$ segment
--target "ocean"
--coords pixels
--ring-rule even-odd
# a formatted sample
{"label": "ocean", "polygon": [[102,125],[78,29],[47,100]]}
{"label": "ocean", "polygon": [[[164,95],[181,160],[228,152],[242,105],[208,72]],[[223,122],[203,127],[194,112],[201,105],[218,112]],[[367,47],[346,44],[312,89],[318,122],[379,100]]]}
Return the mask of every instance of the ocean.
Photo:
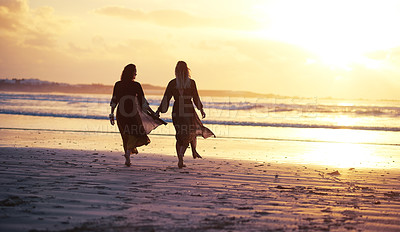
{"label": "ocean", "polygon": [[[311,128],[361,130],[385,132],[400,132],[400,101],[337,100],[328,99],[272,98],[274,99],[252,98],[210,97],[201,97],[207,116],[202,123],[223,126],[255,127],[265,130],[272,127],[279,128]],[[53,117],[83,119],[108,120],[110,95],[94,94],[89,95],[81,94],[35,93],[18,93],[0,92],[0,114],[15,115],[25,115],[41,117]],[[151,106],[155,111],[160,103],[162,96],[145,96]],[[263,134],[244,134],[231,136],[264,138]],[[171,108],[167,113],[160,116],[168,122],[171,122]],[[56,125],[49,125],[49,128],[41,129],[58,129]],[[219,131],[219,135],[226,135],[223,131]],[[173,99],[169,104],[172,108]],[[76,130],[81,128],[70,128]]]}
{"label": "ocean", "polygon": [[[304,98],[251,98],[213,97],[201,96],[207,117],[201,121],[215,133],[217,138],[247,140],[291,142],[314,144],[319,144],[323,143],[335,147],[347,145],[373,147],[372,152],[370,147],[367,153],[382,153],[389,148],[391,156],[400,156],[400,100],[356,100],[334,99]],[[27,120],[0,122],[0,129],[36,130],[49,131],[108,133],[118,133],[116,126],[111,126],[107,119],[110,109],[109,103],[111,95],[97,94],[34,93],[10,92],[0,92],[0,114],[9,118],[20,118],[26,116]],[[171,114],[171,108],[167,113],[160,116],[168,122],[168,126],[161,126],[154,130],[150,135],[174,136],[175,131],[172,125]],[[146,97],[152,108],[156,110],[163,96],[150,95]],[[364,147],[362,150],[352,149],[353,153],[365,151]],[[346,147],[337,152],[346,152]],[[170,104],[172,108],[173,99]]]}

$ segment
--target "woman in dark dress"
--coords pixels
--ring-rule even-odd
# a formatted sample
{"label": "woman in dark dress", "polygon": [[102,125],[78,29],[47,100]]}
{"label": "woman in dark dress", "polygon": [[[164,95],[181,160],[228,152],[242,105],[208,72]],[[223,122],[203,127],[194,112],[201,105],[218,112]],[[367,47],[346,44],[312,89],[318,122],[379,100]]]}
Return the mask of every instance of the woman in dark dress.
{"label": "woman in dark dress", "polygon": [[190,78],[190,70],[184,61],[179,61],[176,66],[175,73],[176,78],[170,81],[165,91],[165,93],[161,103],[156,113],[157,116],[160,113],[166,113],[168,109],[170,100],[173,96],[175,101],[173,107],[172,114],[172,118],[176,133],[176,150],[178,158],[178,168],[186,167],[183,163],[183,157],[186,150],[190,143],[192,150],[192,155],[194,159],[198,158],[202,158],[196,151],[197,140],[196,137],[200,135],[204,138],[207,138],[211,136],[215,136],[212,131],[205,127],[203,125],[194,109],[193,102],[201,113],[204,119],[206,115],[199,97],[195,81]]}
{"label": "woman in dark dress", "polygon": [[126,160],[124,165],[131,166],[130,156],[132,153],[137,154],[138,152],[137,147],[149,144],[151,139],[146,135],[160,124],[166,124],[163,121],[155,117],[155,113],[150,108],[144,96],[144,93],[140,83],[134,81],[137,73],[136,66],[133,64],[129,64],[124,69],[121,76],[121,80],[115,83],[112,98],[110,103],[111,109],[111,114],[109,115],[111,124],[114,125],[114,111],[118,104],[116,117],[118,128],[122,137],[125,154],[124,155]]}

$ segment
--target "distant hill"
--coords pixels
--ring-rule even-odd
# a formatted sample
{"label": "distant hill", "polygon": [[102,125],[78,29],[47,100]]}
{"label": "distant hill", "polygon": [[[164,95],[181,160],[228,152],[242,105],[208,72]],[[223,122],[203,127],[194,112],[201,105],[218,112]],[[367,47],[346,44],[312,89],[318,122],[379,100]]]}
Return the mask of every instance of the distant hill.
{"label": "distant hill", "polygon": [[[19,92],[47,92],[70,93],[82,93],[105,94],[112,94],[113,86],[109,85],[97,84],[78,84],[74,85],[70,84],[53,82],[45,81],[37,79],[0,79],[0,91]],[[218,90],[199,90],[201,96],[235,97],[262,97],[267,98],[278,97],[282,98],[282,96],[275,95],[271,94],[260,94],[247,91],[240,91]],[[165,87],[156,86],[148,84],[141,84],[144,90],[146,95],[160,95],[164,94]]]}

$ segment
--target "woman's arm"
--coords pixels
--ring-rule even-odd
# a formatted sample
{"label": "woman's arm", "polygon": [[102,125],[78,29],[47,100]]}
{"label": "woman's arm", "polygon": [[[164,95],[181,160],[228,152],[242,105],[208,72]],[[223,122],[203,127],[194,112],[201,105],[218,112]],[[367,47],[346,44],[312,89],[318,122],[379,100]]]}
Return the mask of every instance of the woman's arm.
{"label": "woman's arm", "polygon": [[145,99],[147,98],[144,98],[142,109],[143,109],[148,112],[149,112],[154,115],[155,114],[157,113],[155,112],[154,111],[150,106],[147,100]]}
{"label": "woman's arm", "polygon": [[144,92],[139,82],[138,100],[139,101],[138,103],[141,107],[143,111],[148,112],[153,115],[157,113],[153,111],[149,104],[144,95]]}
{"label": "woman's arm", "polygon": [[150,106],[144,95],[144,92],[140,84],[139,85],[139,93],[138,100],[139,98],[142,100],[139,100],[139,104],[141,104],[142,111],[143,110],[149,112],[152,114],[156,114],[155,113]]}
{"label": "woman's arm", "polygon": [[145,99],[144,92],[140,83],[136,82],[134,83],[137,83],[138,93],[137,98],[139,102],[138,103],[141,108],[142,106],[142,109],[145,109],[145,102],[148,102]]}
{"label": "woman's arm", "polygon": [[159,113],[166,113],[168,111],[170,99],[172,98],[172,80],[168,85],[166,89],[162,100],[159,107],[158,108],[156,112],[156,115],[159,116]]}
{"label": "woman's arm", "polygon": [[206,115],[203,109],[203,105],[201,101],[198,93],[196,84],[194,80],[192,81],[193,87],[193,101],[197,108],[198,109],[199,109],[202,115],[202,118],[205,118],[206,116]]}
{"label": "woman's arm", "polygon": [[149,112],[154,114],[155,113],[151,108],[149,104],[144,95],[144,92],[141,85],[140,84],[139,82],[138,85],[139,83],[138,100],[139,102],[138,103],[141,107],[143,111],[149,111]]}
{"label": "woman's arm", "polygon": [[111,125],[114,125],[115,124],[114,117],[114,111],[118,103],[116,93],[117,93],[116,88],[116,83],[114,86],[113,93],[110,103],[111,108],[111,112],[109,116],[110,121]]}

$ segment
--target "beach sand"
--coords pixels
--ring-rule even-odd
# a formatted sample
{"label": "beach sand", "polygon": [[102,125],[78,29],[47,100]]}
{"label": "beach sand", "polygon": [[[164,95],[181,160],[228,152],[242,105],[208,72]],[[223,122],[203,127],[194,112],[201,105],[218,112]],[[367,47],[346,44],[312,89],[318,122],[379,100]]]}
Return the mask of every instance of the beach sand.
{"label": "beach sand", "polygon": [[[199,152],[204,158],[193,160],[188,149],[185,158],[186,168],[178,169],[174,149],[175,137],[150,135],[152,142],[148,147],[139,148],[139,154],[132,157],[132,167],[125,167],[123,163],[121,140],[118,134],[74,133],[50,131],[0,129],[0,177],[1,181],[0,200],[0,231],[221,231],[400,231],[400,173],[398,169],[348,167],[344,168],[294,162],[285,158],[287,149],[296,152],[296,146],[275,141],[249,141],[221,139],[199,139]],[[266,155],[269,160],[239,160],[242,153],[251,156],[252,152]],[[230,153],[237,155],[237,159],[228,159]],[[267,144],[270,150],[261,148]],[[283,156],[272,155],[280,152]]]}

